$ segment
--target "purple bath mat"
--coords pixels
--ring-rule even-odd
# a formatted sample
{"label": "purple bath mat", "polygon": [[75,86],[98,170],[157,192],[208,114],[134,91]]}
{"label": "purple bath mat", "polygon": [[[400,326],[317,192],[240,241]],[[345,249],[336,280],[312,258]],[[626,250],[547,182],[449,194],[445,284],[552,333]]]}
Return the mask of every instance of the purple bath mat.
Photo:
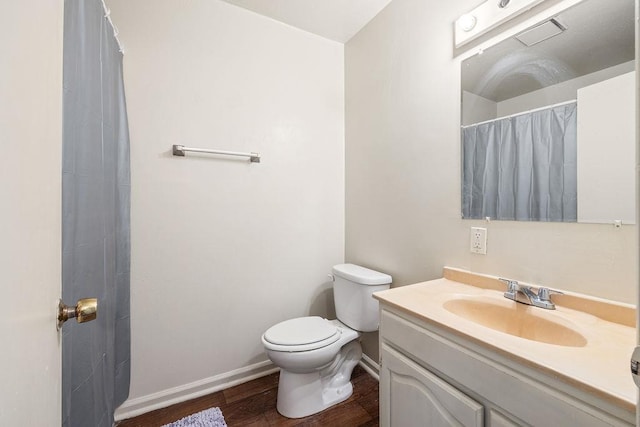
{"label": "purple bath mat", "polygon": [[217,406],[188,416],[172,423],[164,425],[163,427],[227,427],[227,425],[221,411]]}

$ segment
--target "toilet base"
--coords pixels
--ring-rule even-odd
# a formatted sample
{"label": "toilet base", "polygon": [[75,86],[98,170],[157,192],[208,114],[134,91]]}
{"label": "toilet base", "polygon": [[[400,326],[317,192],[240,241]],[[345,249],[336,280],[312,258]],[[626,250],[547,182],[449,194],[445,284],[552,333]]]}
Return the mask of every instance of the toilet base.
{"label": "toilet base", "polygon": [[347,399],[352,395],[353,387],[350,382],[343,386],[324,391],[323,393],[319,373],[303,374],[296,374],[280,370],[280,382],[278,388],[277,405],[277,409],[280,414],[288,418],[301,418],[318,413]]}
{"label": "toilet base", "polygon": [[301,418],[318,413],[349,398],[353,392],[353,387],[350,381],[351,375],[353,370],[361,358],[362,352],[359,342],[353,341],[343,347],[340,352],[331,364],[322,370],[309,373],[294,373],[281,369],[278,388],[277,409],[280,414],[289,418]]}

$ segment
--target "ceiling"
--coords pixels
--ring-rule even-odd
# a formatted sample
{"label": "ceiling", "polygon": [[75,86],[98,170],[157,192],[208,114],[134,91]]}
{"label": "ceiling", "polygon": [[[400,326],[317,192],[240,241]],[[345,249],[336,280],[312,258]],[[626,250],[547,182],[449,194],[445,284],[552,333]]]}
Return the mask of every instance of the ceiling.
{"label": "ceiling", "polygon": [[498,102],[606,68],[633,60],[635,56],[634,0],[587,0],[559,14],[555,18],[567,29],[563,33],[530,47],[525,46],[514,38],[510,38],[484,51],[483,55],[476,55],[463,62],[463,89]]}
{"label": "ceiling", "polygon": [[315,34],[341,43],[345,43],[358,32],[382,10],[392,0],[222,0],[228,3],[233,4],[284,23]]}

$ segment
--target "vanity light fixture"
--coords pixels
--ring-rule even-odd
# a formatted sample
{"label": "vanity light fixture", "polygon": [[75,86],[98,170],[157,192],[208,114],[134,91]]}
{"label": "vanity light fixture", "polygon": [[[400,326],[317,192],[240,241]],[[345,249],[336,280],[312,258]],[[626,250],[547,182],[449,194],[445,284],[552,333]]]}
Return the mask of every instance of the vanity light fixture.
{"label": "vanity light fixture", "polygon": [[461,16],[453,23],[455,28],[454,35],[454,39],[455,47],[458,48],[467,43],[485,34],[496,27],[547,0],[484,0],[480,5]]}
{"label": "vanity light fixture", "polygon": [[469,32],[475,28],[477,22],[477,18],[474,15],[470,14],[463,14],[458,20],[458,24],[460,28],[461,29],[465,32]]}

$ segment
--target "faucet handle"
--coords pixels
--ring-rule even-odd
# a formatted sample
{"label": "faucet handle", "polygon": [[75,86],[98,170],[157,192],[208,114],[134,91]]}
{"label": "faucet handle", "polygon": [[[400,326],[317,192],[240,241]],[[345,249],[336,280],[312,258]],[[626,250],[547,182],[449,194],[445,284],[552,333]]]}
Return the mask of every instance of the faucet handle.
{"label": "faucet handle", "polygon": [[563,292],[551,289],[544,287],[540,287],[538,290],[538,299],[542,301],[550,301],[550,295],[553,294],[560,294],[560,295],[564,294]]}
{"label": "faucet handle", "polygon": [[518,281],[509,279],[501,278],[497,279],[507,284],[507,287],[509,292],[516,292],[519,286]]}
{"label": "faucet handle", "polygon": [[510,300],[517,301],[517,294],[520,287],[517,281],[509,279],[499,278],[499,280],[507,284],[507,291],[503,294],[505,298],[512,299]]}

